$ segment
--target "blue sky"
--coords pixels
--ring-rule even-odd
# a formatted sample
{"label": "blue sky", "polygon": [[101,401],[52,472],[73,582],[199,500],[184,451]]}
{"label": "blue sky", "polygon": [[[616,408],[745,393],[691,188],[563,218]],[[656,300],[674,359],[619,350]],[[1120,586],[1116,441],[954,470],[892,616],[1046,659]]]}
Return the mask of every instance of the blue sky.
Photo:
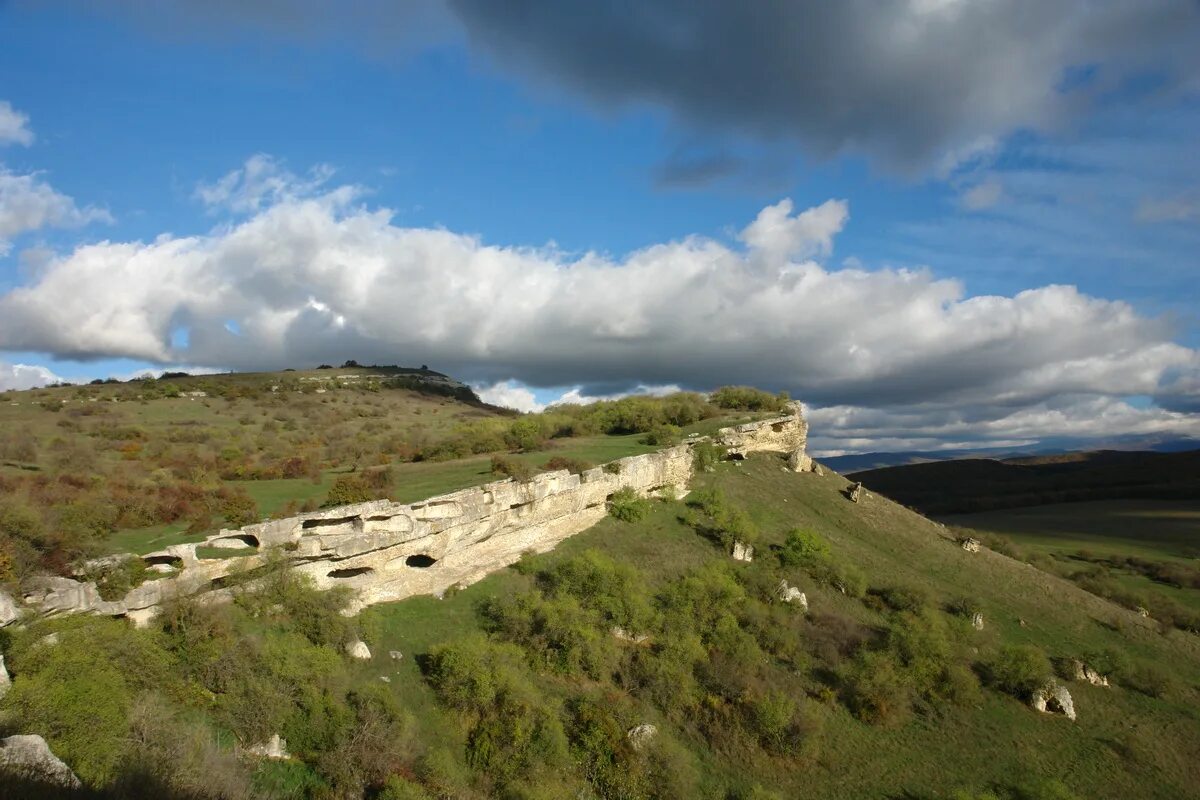
{"label": "blue sky", "polygon": [[174,1],[145,17],[134,4],[8,3],[0,11],[0,389],[182,365],[210,369],[280,368],[338,358],[432,364],[489,390],[491,398],[528,408],[563,396],[603,396],[640,386],[703,388],[735,380],[788,390],[811,404],[829,450],[1022,442],[1055,436],[1200,435],[1200,150],[1199,12],[1193,2],[1075,4],[992,3],[986,13],[955,0],[913,0],[882,11],[870,3],[795,3],[751,16],[736,4],[647,2],[632,16],[623,4],[600,2],[577,14],[535,0],[508,17],[473,1],[331,5],[301,0],[261,6]]}

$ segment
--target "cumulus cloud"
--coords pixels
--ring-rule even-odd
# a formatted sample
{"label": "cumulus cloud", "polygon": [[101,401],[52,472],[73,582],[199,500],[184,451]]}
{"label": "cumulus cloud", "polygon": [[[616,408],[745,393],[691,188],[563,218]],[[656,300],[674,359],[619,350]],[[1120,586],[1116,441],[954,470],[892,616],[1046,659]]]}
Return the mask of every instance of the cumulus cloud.
{"label": "cumulus cloud", "polygon": [[78,207],[72,198],[57,191],[36,174],[19,174],[11,172],[0,165],[0,255],[6,254],[11,246],[11,240],[19,234],[47,227],[78,227],[94,222],[112,222],[112,217],[107,211],[90,206],[82,208]]}
{"label": "cumulus cloud", "polygon": [[32,389],[64,380],[45,367],[38,365],[32,365],[0,361],[0,391]]}
{"label": "cumulus cloud", "polygon": [[[196,188],[195,196],[212,210],[227,210],[239,213],[257,212],[264,206],[314,195],[327,183],[334,173],[333,168],[324,164],[313,167],[305,177],[298,176],[288,170],[277,160],[266,154],[258,154],[247,159],[243,166],[230,172],[213,183],[202,183]],[[343,187],[342,192],[357,192],[352,187]]]}
{"label": "cumulus cloud", "polygon": [[8,101],[0,100],[0,145],[17,144],[28,146],[32,144],[35,137],[29,126],[29,116],[14,109]]}
{"label": "cumulus cloud", "polygon": [[388,211],[352,203],[353,193],[336,189],[306,198],[287,190],[272,193],[273,203],[235,224],[223,224],[206,235],[88,244],[49,260],[28,283],[0,295],[0,349],[49,352],[65,358],[120,357],[241,369],[261,369],[344,360],[429,363],[488,389],[495,402],[532,408],[537,400],[517,387],[610,387],[577,395],[625,392],[638,384],[708,389],[717,383],[745,383],[783,390],[817,406],[905,407],[933,403],[942,408],[980,406],[996,417],[1066,395],[1110,397],[1169,394],[1182,409],[1200,392],[1200,354],[1174,342],[1168,322],[1140,315],[1126,303],[1090,297],[1069,286],[1051,285],[1006,296],[969,296],[960,282],[937,278],[926,270],[831,268],[813,260],[831,252],[835,235],[848,223],[848,206],[837,199],[797,212],[788,199],[764,208],[732,244],[698,236],[656,244],[615,259],[593,253],[569,256],[551,248],[506,247],[443,229],[398,227]]}

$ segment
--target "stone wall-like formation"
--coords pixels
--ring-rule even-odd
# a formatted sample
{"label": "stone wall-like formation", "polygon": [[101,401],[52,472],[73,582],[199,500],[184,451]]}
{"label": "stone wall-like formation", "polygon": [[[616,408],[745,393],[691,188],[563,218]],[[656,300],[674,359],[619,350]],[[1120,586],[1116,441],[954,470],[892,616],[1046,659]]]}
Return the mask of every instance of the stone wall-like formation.
{"label": "stone wall-like formation", "polygon": [[[176,545],[141,557],[159,578],[143,583],[117,601],[102,600],[95,584],[61,577],[42,577],[29,582],[23,598],[25,609],[46,615],[83,612],[128,617],[141,624],[153,617],[162,601],[172,596],[205,593],[212,601],[228,597],[239,572],[265,564],[269,551],[285,556],[295,571],[311,576],[318,588],[348,587],[355,591],[351,612],[375,603],[393,601],[420,594],[439,594],[456,585],[468,585],[519,559],[526,551],[543,552],[603,519],[612,494],[625,486],[644,496],[686,490],[692,474],[693,447],[701,438],[650,454],[625,458],[575,475],[563,470],[540,474],[526,482],[498,481],[409,504],[379,501],[339,507],[220,532],[199,543]],[[711,440],[737,459],[759,450],[787,453],[793,470],[806,469],[809,461],[804,452],[807,430],[798,403],[787,416],[720,430]],[[237,557],[200,558],[198,548],[254,551]]]}

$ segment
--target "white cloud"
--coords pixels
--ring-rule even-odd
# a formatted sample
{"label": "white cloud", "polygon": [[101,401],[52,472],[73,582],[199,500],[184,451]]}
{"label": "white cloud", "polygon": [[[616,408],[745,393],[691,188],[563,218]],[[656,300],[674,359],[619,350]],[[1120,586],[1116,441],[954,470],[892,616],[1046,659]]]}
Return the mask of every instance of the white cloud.
{"label": "white cloud", "polygon": [[92,222],[112,222],[112,217],[107,211],[90,206],[79,208],[71,197],[58,192],[36,174],[19,174],[11,172],[0,165],[0,255],[7,253],[12,239],[19,234],[47,227],[79,227]]}
{"label": "white cloud", "polygon": [[0,361],[0,391],[21,390],[36,388],[64,380],[45,367],[38,365],[32,365]]}
{"label": "white cloud", "polygon": [[[615,259],[593,253],[570,257],[552,248],[505,247],[446,230],[396,227],[389,212],[351,204],[354,192],[339,189],[309,197],[276,192],[279,199],[239,223],[201,236],[84,245],[44,263],[31,281],[0,296],[0,349],[50,352],[65,357],[119,356],[158,362],[256,369],[346,360],[427,363],[481,386],[493,402],[524,408],[538,407],[530,387],[569,386],[564,402],[628,391],[637,384],[707,388],[728,382],[782,389],[817,407],[937,408],[942,425],[955,408],[977,409],[964,430],[1066,397],[1111,399],[1131,395],[1170,396],[1173,409],[1200,406],[1200,354],[1173,341],[1169,323],[1140,315],[1125,303],[1089,297],[1070,286],[1046,286],[1007,296],[968,296],[962,284],[921,270],[833,268],[788,254],[825,254],[848,215],[838,200],[796,214],[788,200],[764,209],[742,235],[748,248],[699,236],[653,245]],[[1145,419],[1119,415],[1101,417],[1109,425]],[[1065,427],[1066,416],[1046,418]]]}
{"label": "white cloud", "polygon": [[[311,169],[307,177],[300,177],[289,171],[277,160],[267,154],[257,154],[247,159],[241,168],[233,170],[215,182],[199,184],[194,195],[212,210],[225,209],[240,213],[253,213],[268,205],[315,195],[335,173],[329,165],[318,165]],[[358,191],[344,186],[342,191]]]}
{"label": "white cloud", "polygon": [[509,380],[495,383],[489,386],[478,385],[473,387],[480,398],[486,403],[523,412],[532,412],[544,410],[544,404],[539,403],[533,391],[517,382]]}
{"label": "white cloud", "polygon": [[32,144],[35,138],[33,133],[28,125],[29,119],[28,115],[18,111],[7,101],[0,100],[0,146],[10,144],[18,144],[28,146]]}
{"label": "white cloud", "polygon": [[963,208],[972,211],[978,211],[985,210],[994,206],[1003,198],[1003,186],[996,180],[986,180],[967,189],[960,197],[960,203]]}
{"label": "white cloud", "polygon": [[1159,199],[1144,199],[1139,205],[1135,214],[1137,221],[1150,223],[1200,221],[1200,199],[1180,197]]}

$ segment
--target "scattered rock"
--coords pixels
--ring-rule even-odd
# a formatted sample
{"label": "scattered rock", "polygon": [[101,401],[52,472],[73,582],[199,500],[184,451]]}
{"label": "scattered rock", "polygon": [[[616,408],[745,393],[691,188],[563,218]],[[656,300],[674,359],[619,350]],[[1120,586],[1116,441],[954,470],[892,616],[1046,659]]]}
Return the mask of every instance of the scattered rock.
{"label": "scattered rock", "polygon": [[811,467],[811,471],[818,477],[824,477],[824,471],[820,464],[814,461],[813,460]]}
{"label": "scattered rock", "polygon": [[276,732],[267,742],[254,745],[245,749],[248,754],[264,758],[279,760],[287,759],[291,757],[287,750],[287,744],[286,740],[280,737]]}
{"label": "scattered rock", "polygon": [[627,737],[634,749],[639,750],[651,742],[657,734],[657,729],[653,724],[647,723],[643,723],[630,729],[627,733]]}
{"label": "scattered rock", "polygon": [[1088,682],[1094,686],[1105,687],[1109,687],[1109,682],[1106,676],[1102,675],[1083,662],[1077,659],[1072,661],[1072,673],[1075,680]]}
{"label": "scattered rock", "polygon": [[971,621],[972,627],[976,630],[984,630],[984,618],[982,612],[976,612],[972,614]]}
{"label": "scattered rock", "polygon": [[862,482],[856,482],[850,488],[847,495],[850,500],[855,503],[859,503],[864,498],[865,492]]}
{"label": "scattered rock", "polygon": [[395,660],[402,660],[403,656],[402,652],[397,650],[391,650],[388,654],[390,659]]}
{"label": "scattered rock", "polygon": [[1148,618],[1151,616],[1149,610],[1144,607],[1138,606],[1136,609],[1136,611],[1140,617],[1144,618]]}
{"label": "scattered rock", "polygon": [[0,740],[0,771],[66,788],[75,789],[81,788],[81,783],[69,767],[54,754],[40,735],[16,735]]}
{"label": "scattered rock", "polygon": [[11,687],[11,678],[6,668],[4,660],[4,656],[0,653],[0,698],[3,698],[7,693]]}
{"label": "scattered rock", "polygon": [[1057,713],[1065,716],[1072,721],[1076,720],[1076,713],[1071,695],[1066,687],[1054,680],[1050,680],[1047,684],[1040,689],[1035,691],[1031,699],[1031,706],[1042,713]]}
{"label": "scattered rock", "polygon": [[373,657],[367,645],[360,640],[356,639],[346,644],[345,649],[347,654],[352,658],[359,660],[368,660]]}
{"label": "scattered rock", "polygon": [[380,680],[386,683],[390,683],[392,679],[388,676],[384,675],[385,676],[380,676]]}
{"label": "scattered rock", "polygon": [[16,621],[21,614],[21,610],[11,596],[0,590],[0,627],[6,626]]}
{"label": "scattered rock", "polygon": [[981,541],[973,537],[967,537],[960,540],[960,545],[964,551],[971,552],[979,552],[981,548]]}
{"label": "scattered rock", "polygon": [[734,541],[732,549],[732,556],[734,560],[749,562],[753,561],[754,553],[754,546],[738,541]]}
{"label": "scattered rock", "polygon": [[623,641],[631,642],[637,644],[643,644],[649,640],[649,636],[645,634],[634,634],[619,626],[615,626],[610,630],[613,637]]}
{"label": "scattered rock", "polygon": [[1022,618],[1018,618],[1018,622],[1019,626],[1023,628],[1027,627],[1027,622]]}
{"label": "scattered rock", "polygon": [[809,608],[807,599],[805,593],[800,590],[796,587],[789,586],[786,580],[781,580],[777,590],[778,597],[784,602],[789,604],[794,603],[798,604],[805,613]]}

